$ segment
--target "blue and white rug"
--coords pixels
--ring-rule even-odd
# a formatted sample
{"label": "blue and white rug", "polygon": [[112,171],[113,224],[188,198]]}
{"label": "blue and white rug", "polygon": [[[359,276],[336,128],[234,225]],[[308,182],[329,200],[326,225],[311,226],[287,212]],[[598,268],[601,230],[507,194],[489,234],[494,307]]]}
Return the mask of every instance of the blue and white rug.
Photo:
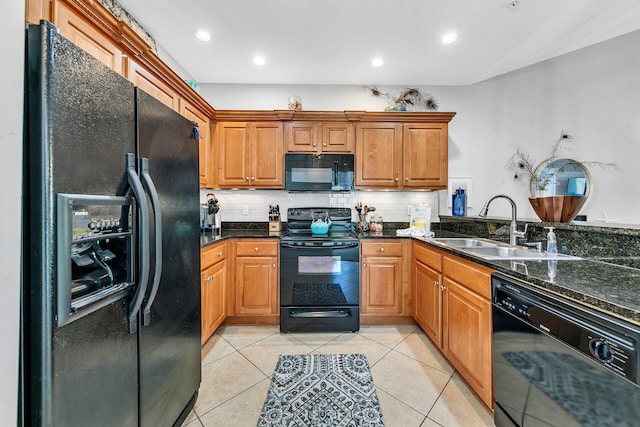
{"label": "blue and white rug", "polygon": [[258,427],[319,427],[353,427],[357,426],[376,427],[384,427],[385,425],[368,362],[364,354],[316,354],[312,355],[280,355],[272,377],[270,387],[257,424]]}

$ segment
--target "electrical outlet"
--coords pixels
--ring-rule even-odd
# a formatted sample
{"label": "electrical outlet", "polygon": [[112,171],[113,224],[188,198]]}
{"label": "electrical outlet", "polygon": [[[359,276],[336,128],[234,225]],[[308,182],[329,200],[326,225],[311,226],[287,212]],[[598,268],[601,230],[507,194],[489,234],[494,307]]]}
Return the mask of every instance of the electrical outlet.
{"label": "electrical outlet", "polygon": [[242,214],[244,215],[248,215],[249,213],[249,206],[247,205],[243,205],[242,208]]}

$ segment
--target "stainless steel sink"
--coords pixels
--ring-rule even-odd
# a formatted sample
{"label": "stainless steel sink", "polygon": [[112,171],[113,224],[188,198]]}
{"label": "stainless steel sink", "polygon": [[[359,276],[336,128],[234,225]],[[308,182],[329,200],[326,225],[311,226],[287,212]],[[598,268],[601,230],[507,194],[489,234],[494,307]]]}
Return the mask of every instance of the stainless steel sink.
{"label": "stainless steel sink", "polygon": [[498,246],[494,247],[461,248],[464,251],[488,260],[578,260],[581,258],[563,254],[552,254],[545,252],[537,252],[513,246]]}
{"label": "stainless steel sink", "polygon": [[517,246],[513,246],[505,243],[479,238],[434,238],[433,242],[437,243],[486,260],[580,260],[581,258],[569,255],[561,254],[550,254],[546,252],[537,252]]}
{"label": "stainless steel sink", "polygon": [[476,238],[435,238],[434,241],[441,243],[448,246],[452,246],[458,248],[463,248],[486,247],[495,247],[499,244],[488,240]]}

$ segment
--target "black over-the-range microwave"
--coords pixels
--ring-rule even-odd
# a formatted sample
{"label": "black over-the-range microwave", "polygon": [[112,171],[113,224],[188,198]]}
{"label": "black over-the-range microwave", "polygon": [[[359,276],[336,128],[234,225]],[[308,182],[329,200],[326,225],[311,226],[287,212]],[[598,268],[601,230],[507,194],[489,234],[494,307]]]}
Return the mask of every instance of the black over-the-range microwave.
{"label": "black over-the-range microwave", "polygon": [[292,191],[349,191],[354,189],[354,154],[335,154],[287,153],[285,156],[285,189]]}

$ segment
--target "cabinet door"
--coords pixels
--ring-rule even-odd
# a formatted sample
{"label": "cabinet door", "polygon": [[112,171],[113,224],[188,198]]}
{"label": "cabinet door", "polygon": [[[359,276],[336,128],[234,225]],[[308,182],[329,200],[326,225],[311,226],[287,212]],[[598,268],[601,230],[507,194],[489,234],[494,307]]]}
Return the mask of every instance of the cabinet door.
{"label": "cabinet door", "polygon": [[226,298],[226,260],[222,260],[201,273],[202,289],[202,343],[206,342],[224,320],[226,316],[225,304]]}
{"label": "cabinet door", "polygon": [[273,257],[236,257],[235,306],[235,315],[276,315],[278,312],[278,285],[277,258]]}
{"label": "cabinet door", "polygon": [[199,150],[200,182],[200,186],[210,188],[215,187],[215,181],[212,175],[212,167],[211,163],[213,154],[211,136],[211,123],[209,117],[185,101],[181,99],[180,113],[187,119],[197,123],[200,131]]}
{"label": "cabinet door", "polygon": [[282,124],[278,122],[257,122],[250,125],[251,149],[251,165],[250,184],[253,187],[270,188],[284,188],[284,162],[283,137]]}
{"label": "cabinet door", "polygon": [[414,317],[425,332],[438,347],[442,347],[442,338],[441,285],[442,279],[440,274],[417,260],[415,264],[414,277],[415,300],[414,309]]}
{"label": "cabinet door", "polygon": [[400,257],[366,257],[362,259],[361,302],[361,312],[364,314],[402,314],[403,309],[402,288],[402,261]]}
{"label": "cabinet door", "polygon": [[250,151],[249,146],[250,142],[249,137],[249,124],[242,122],[222,122],[216,124],[215,133],[218,173],[218,184],[223,187],[248,187],[250,182],[250,164],[249,157]]}
{"label": "cabinet door", "polygon": [[445,277],[444,282],[443,305],[443,351],[449,360],[476,392],[489,408],[492,404],[492,363],[491,344],[492,340],[491,319],[491,305],[490,301],[477,295],[456,282]]}
{"label": "cabinet door", "polygon": [[315,152],[319,151],[317,145],[317,129],[315,123],[311,122],[290,122],[285,125],[285,143],[287,152]]}
{"label": "cabinet door", "polygon": [[354,153],[354,148],[355,134],[354,125],[350,123],[341,123],[327,123],[319,124],[320,138],[319,144],[321,151],[335,153]]}
{"label": "cabinet door", "polygon": [[171,87],[149,71],[130,58],[126,59],[127,67],[126,78],[136,86],[174,110],[179,112],[180,108],[178,95]]}
{"label": "cabinet door", "polygon": [[447,188],[448,182],[448,146],[447,125],[438,123],[424,123],[420,124],[405,124],[403,131],[403,180],[402,185],[406,188],[441,189]]}
{"label": "cabinet door", "polygon": [[399,176],[402,159],[401,151],[402,143],[402,124],[388,123],[358,123],[356,127],[356,177],[355,182],[356,186],[376,188],[400,188]]}
{"label": "cabinet door", "polygon": [[63,2],[57,1],[52,3],[52,18],[61,35],[83,49],[113,70],[124,75],[123,62],[123,55],[119,48],[107,37],[101,33],[90,23],[82,19],[66,6]]}

